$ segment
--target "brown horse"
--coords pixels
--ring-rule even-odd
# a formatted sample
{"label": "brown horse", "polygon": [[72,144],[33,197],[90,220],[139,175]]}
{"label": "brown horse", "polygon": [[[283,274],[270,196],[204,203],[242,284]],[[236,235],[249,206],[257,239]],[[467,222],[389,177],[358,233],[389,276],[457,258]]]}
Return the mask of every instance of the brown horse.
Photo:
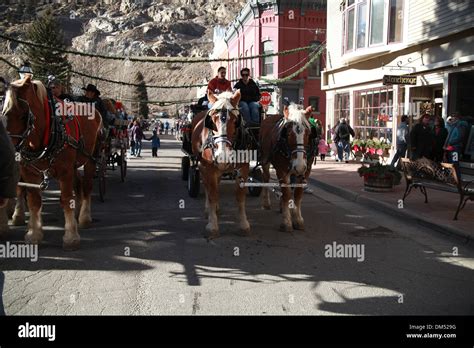
{"label": "brown horse", "polygon": [[219,231],[217,215],[219,207],[219,184],[221,177],[224,173],[236,173],[236,197],[239,207],[240,230],[247,236],[250,232],[250,226],[246,215],[245,204],[246,192],[244,187],[239,184],[247,181],[249,172],[249,163],[237,163],[225,160],[231,158],[234,145],[241,119],[238,107],[241,95],[239,90],[234,95],[230,92],[225,92],[216,97],[212,95],[210,99],[213,105],[209,112],[204,111],[196,116],[193,121],[192,142],[193,153],[199,160],[199,168],[205,188],[206,198],[205,206],[208,217],[208,222],[206,229],[209,234],[209,238],[215,238],[219,236]]}
{"label": "brown horse", "polygon": [[[7,91],[2,117],[6,119],[7,130],[17,151],[21,155],[20,170],[22,181],[33,184],[40,184],[49,177],[56,178],[59,182],[61,194],[60,201],[65,217],[65,233],[63,237],[63,249],[68,250],[77,250],[80,245],[80,237],[78,231],[78,225],[74,215],[76,204],[80,205],[79,220],[79,227],[88,227],[92,221],[91,216],[91,194],[95,169],[95,163],[92,156],[102,124],[100,114],[94,109],[91,115],[72,116],[71,118],[61,115],[51,115],[46,88],[40,81],[33,81],[29,76],[21,80],[13,82]],[[25,236],[25,242],[39,244],[43,238],[41,213],[42,205],[41,194],[39,188],[27,188],[27,199],[30,216],[28,227],[28,231]],[[84,177],[79,179],[77,169],[84,165]],[[50,130],[59,122],[63,123],[54,133]],[[16,211],[16,220],[21,220],[21,212]],[[76,197],[73,196],[76,187]]]}
{"label": "brown horse", "polygon": [[[261,153],[264,183],[268,183],[270,179],[270,164],[274,166],[280,185],[290,185],[290,176],[295,175],[297,184],[304,184],[311,171],[311,164],[314,158],[313,152],[310,145],[311,128],[308,120],[311,108],[305,110],[300,106],[292,104],[284,109],[284,117],[271,117],[264,120],[261,125],[260,134]],[[290,202],[291,196],[291,187],[281,186],[282,194],[280,205],[283,216],[283,220],[280,226],[281,231],[291,232],[294,228],[300,230],[304,230],[304,220],[301,214],[301,205],[303,194],[303,187],[299,186],[294,189],[294,202]],[[270,209],[271,205],[268,187],[263,187],[262,203],[263,209]],[[291,217],[290,208],[293,215]]]}

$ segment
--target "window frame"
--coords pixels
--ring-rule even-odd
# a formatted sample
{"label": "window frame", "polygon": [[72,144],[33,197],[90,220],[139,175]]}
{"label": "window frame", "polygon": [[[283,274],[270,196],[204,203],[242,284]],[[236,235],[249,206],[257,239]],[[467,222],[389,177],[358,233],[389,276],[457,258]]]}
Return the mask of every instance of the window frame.
{"label": "window frame", "polygon": [[[386,139],[391,142],[394,130],[393,129],[393,121],[394,113],[397,103],[393,99],[395,93],[393,87],[389,86],[382,86],[371,88],[358,90],[354,91],[354,105],[353,109],[354,113],[354,117],[353,128],[356,134],[356,138],[365,140],[369,139],[365,134],[372,132],[376,133],[376,138],[387,135]],[[390,105],[390,95],[392,99],[391,109],[387,110],[389,118],[386,122],[380,120],[382,105],[384,102],[386,106]],[[364,112],[364,124],[360,124],[360,112]],[[380,122],[386,123],[385,125],[375,124]],[[387,126],[388,123],[392,123],[391,127]],[[360,103],[364,99],[366,103]]]}
{"label": "window frame", "polygon": [[[273,76],[274,74],[274,56],[270,57],[262,57],[262,76]],[[274,53],[274,41],[270,39],[263,41],[262,42],[262,50],[263,54],[272,53]],[[265,44],[267,43],[271,43],[272,47],[271,46],[272,50],[270,51],[266,51],[265,48]],[[268,75],[267,66],[271,65],[271,73],[269,74]],[[266,62],[266,59],[271,59],[271,64]]]}
{"label": "window frame", "polygon": [[310,96],[308,99],[308,106],[312,106],[311,102],[312,100],[316,100],[316,106],[317,106],[313,112],[314,113],[319,114],[321,113],[320,108],[320,97],[318,96]]}
{"label": "window frame", "polygon": [[[322,58],[321,60],[322,55],[320,55],[317,60],[312,63],[308,68],[308,78],[313,79],[320,79],[322,74],[323,67],[322,66]],[[311,49],[309,54],[311,54],[317,51],[316,50],[320,48],[321,42],[322,41],[316,40],[310,42],[310,45],[314,45],[316,49],[315,50]],[[313,75],[312,74],[312,70],[315,65],[317,66],[317,74]]]}
{"label": "window frame", "polygon": [[336,123],[340,118],[344,117],[348,119],[350,118],[351,103],[350,100],[350,92],[343,92],[341,93],[336,93],[334,99],[334,121],[335,125]]}
{"label": "window frame", "polygon": [[[383,0],[383,25],[382,42],[371,44],[372,26],[372,5],[374,0],[356,0],[349,6],[349,0],[345,0],[341,5],[342,19],[342,55],[361,52],[380,47],[399,44],[404,42],[406,34],[406,16],[407,0],[397,0],[401,2],[401,6],[400,10],[403,16],[400,23],[400,37],[399,41],[390,41],[389,37],[391,28],[390,25],[390,0]],[[357,35],[359,27],[359,16],[360,9],[365,2],[365,15],[366,29],[364,41],[364,47],[358,47]],[[354,17],[352,29],[352,36],[351,40],[352,44],[352,48],[348,49],[349,45],[349,12],[354,10]]]}
{"label": "window frame", "polygon": [[369,28],[367,40],[367,46],[364,48],[368,48],[379,47],[384,46],[388,44],[388,17],[389,1],[385,0],[381,0],[383,1],[383,9],[384,7],[383,14],[384,18],[383,19],[383,23],[382,42],[378,43],[371,44],[371,40],[370,39],[372,32],[372,23],[371,19],[372,13],[372,4],[374,0],[367,0],[370,5],[368,9],[368,28]]}

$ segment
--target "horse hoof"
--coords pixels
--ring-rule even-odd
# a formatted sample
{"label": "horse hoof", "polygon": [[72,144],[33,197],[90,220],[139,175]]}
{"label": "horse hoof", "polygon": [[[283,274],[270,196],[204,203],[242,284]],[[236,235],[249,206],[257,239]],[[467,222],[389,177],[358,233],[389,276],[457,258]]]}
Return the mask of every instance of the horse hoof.
{"label": "horse hoof", "polygon": [[12,219],[12,224],[15,226],[22,226],[26,224],[24,217],[22,217],[14,216]]}
{"label": "horse hoof", "polygon": [[217,231],[213,231],[215,232],[209,232],[206,237],[209,241],[210,240],[216,239],[220,237],[220,233]]}
{"label": "horse hoof", "polygon": [[63,242],[63,250],[66,251],[75,251],[79,249],[80,249],[80,240],[72,240],[74,241],[67,242]]}
{"label": "horse hoof", "polygon": [[91,227],[92,222],[90,221],[81,221],[83,222],[79,222],[78,227],[81,229],[87,229]]}
{"label": "horse hoof", "polygon": [[281,224],[280,225],[280,231],[285,232],[292,232],[293,230],[292,226],[290,225],[288,225],[283,223]]}
{"label": "horse hoof", "polygon": [[293,228],[296,230],[304,230],[304,223],[302,223],[294,222],[293,224]]}
{"label": "horse hoof", "polygon": [[250,227],[246,228],[241,228],[240,230],[240,234],[247,237],[251,235],[251,231]]}
{"label": "horse hoof", "polygon": [[206,227],[207,235],[206,235],[208,239],[212,239],[220,237],[219,236],[219,232],[218,228],[214,228],[209,222]]}
{"label": "horse hoof", "polygon": [[28,232],[25,236],[25,242],[28,244],[39,244],[41,243],[43,239],[43,235],[42,233],[34,235],[33,234],[32,232]]}

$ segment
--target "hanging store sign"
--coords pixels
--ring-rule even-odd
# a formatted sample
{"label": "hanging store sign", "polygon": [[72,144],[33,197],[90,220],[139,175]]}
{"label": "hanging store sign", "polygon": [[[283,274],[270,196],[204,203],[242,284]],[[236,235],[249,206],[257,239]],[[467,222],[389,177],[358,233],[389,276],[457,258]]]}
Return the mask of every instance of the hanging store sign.
{"label": "hanging store sign", "polygon": [[389,75],[384,75],[383,80],[383,84],[386,85],[392,85],[396,84],[401,85],[416,85],[417,83],[417,76],[403,75],[405,76]]}

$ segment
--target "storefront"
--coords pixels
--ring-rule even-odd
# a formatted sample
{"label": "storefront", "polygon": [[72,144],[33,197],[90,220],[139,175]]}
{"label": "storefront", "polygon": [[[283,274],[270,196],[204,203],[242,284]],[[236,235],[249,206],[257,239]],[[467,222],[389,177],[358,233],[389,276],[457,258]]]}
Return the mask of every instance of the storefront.
{"label": "storefront", "polygon": [[356,134],[356,138],[385,140],[393,145],[396,141],[396,131],[402,115],[408,115],[411,126],[415,124],[423,114],[430,114],[433,119],[439,115],[445,119],[452,113],[457,113],[463,117],[474,116],[474,65],[459,67],[452,67],[416,74],[416,85],[395,84],[391,85],[383,85],[383,77],[379,83],[373,83],[340,89],[336,92],[328,91],[328,103],[332,103],[332,108],[328,105],[328,125],[335,125],[341,117],[348,119]]}

